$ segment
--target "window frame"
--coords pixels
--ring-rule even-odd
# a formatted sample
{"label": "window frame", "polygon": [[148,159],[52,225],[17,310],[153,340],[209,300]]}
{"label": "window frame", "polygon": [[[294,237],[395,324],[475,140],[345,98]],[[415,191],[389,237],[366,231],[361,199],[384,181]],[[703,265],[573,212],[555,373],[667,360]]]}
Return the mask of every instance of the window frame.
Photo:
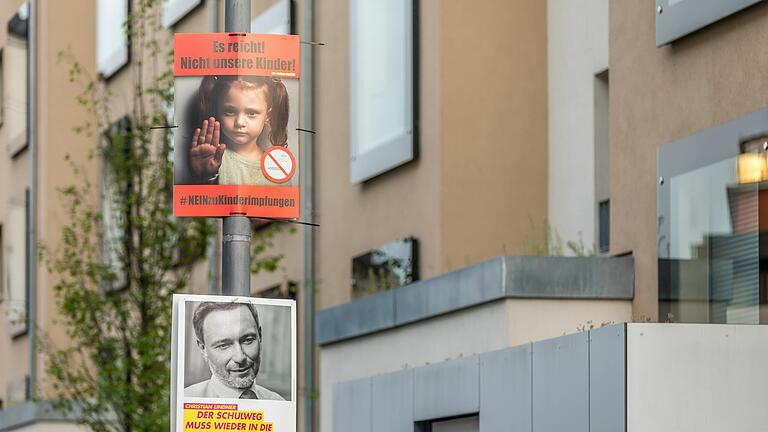
{"label": "window frame", "polygon": [[[102,261],[112,269],[117,277],[113,283],[104,283],[101,289],[119,291],[125,289],[128,282],[121,254],[125,254],[124,232],[121,232],[125,216],[115,212],[115,203],[111,198],[116,191],[109,160],[102,158],[102,180],[100,187],[102,219],[101,223],[102,235]],[[101,138],[106,146],[111,146],[113,137],[119,134],[124,134],[129,140],[132,123],[128,116],[124,116],[110,125],[102,134]]]}
{"label": "window frame", "polygon": [[598,231],[597,235],[598,241],[598,254],[608,254],[610,251],[610,199],[606,199],[598,202]]}
{"label": "window frame", "polygon": [[[114,76],[127,65],[130,63],[130,47],[131,41],[124,29],[124,25],[130,13],[131,7],[131,0],[97,0],[96,5],[96,69],[99,76],[106,80]],[[124,2],[125,6],[124,11],[125,15],[121,17],[121,24],[119,28],[118,44],[113,47],[104,47],[102,44],[106,42],[106,36],[98,34],[106,29],[111,32],[115,29],[108,26],[101,30],[99,10],[100,6],[107,6],[107,2],[113,4],[117,1]],[[120,11],[120,7],[114,8],[107,8],[111,11]],[[103,50],[109,50],[105,53],[102,53]]]}
{"label": "window frame", "polygon": [[3,125],[5,120],[5,74],[4,68],[5,66],[4,53],[4,47],[0,47],[0,129]]}
{"label": "window frame", "polygon": [[[1,86],[0,95],[3,104],[0,108],[0,126],[8,124],[6,149],[11,158],[14,159],[23,154],[28,147],[28,114],[27,110],[29,79],[29,56],[28,23],[29,17],[28,2],[24,2],[7,24],[8,37],[5,45],[1,49],[0,70]],[[23,86],[15,86],[12,92],[8,93],[9,87],[4,85],[7,80],[13,81],[14,77],[18,80],[23,80]],[[17,108],[8,111],[4,108],[13,106]],[[14,117],[9,121],[5,118],[10,114]]]}
{"label": "window frame", "polygon": [[[293,5],[291,0],[280,0],[251,18],[250,26],[251,32],[255,33],[270,34],[293,34]],[[279,31],[271,31],[276,29]]]}
{"label": "window frame", "polygon": [[358,63],[359,38],[360,30],[366,24],[356,19],[356,12],[359,6],[358,0],[349,0],[350,11],[349,54],[350,89],[350,183],[357,184],[364,182],[418,158],[418,135],[417,131],[418,119],[418,36],[418,0],[397,0],[406,3],[405,30],[403,43],[405,47],[403,55],[405,62],[403,69],[405,99],[402,104],[405,120],[405,133],[380,143],[370,150],[364,151],[359,150],[360,122],[360,110],[357,98],[361,85]]}
{"label": "window frame", "polygon": [[763,1],[764,0],[656,0],[655,6],[656,10],[656,46],[661,47],[722,19],[732,14]]}
{"label": "window frame", "polygon": [[[6,295],[3,300],[7,300],[6,312],[19,312],[18,316],[12,315],[9,323],[8,332],[11,338],[17,338],[27,334],[29,327],[29,273],[30,269],[29,262],[29,239],[26,234],[30,216],[28,199],[29,189],[26,188],[22,199],[18,197],[9,201],[9,205],[4,226],[4,236],[0,245],[3,250],[3,279],[0,284]],[[13,279],[11,275],[18,272],[22,273],[21,279]],[[21,249],[12,254],[8,252],[17,248]],[[16,293],[21,294],[22,298],[17,298]],[[23,301],[23,306],[17,303]],[[18,227],[19,222],[24,226]],[[19,236],[24,237],[20,241]]]}
{"label": "window frame", "polygon": [[[419,267],[419,240],[414,236],[409,236],[377,246],[351,258],[351,294],[354,299],[362,298],[374,294],[400,288],[416,282],[420,280]],[[372,262],[377,254],[381,255],[379,259],[385,258],[386,262],[402,259],[403,263],[400,269],[403,273],[403,280],[392,286],[373,290],[363,288],[371,283],[370,272],[376,269]],[[404,254],[399,256],[391,252],[392,249],[404,249]],[[367,270],[367,275],[359,278],[356,270]],[[388,270],[395,273],[391,267],[382,267],[381,270]]]}
{"label": "window frame", "polygon": [[202,0],[163,0],[162,23],[163,28],[169,28],[174,26],[195,9],[202,4]]}

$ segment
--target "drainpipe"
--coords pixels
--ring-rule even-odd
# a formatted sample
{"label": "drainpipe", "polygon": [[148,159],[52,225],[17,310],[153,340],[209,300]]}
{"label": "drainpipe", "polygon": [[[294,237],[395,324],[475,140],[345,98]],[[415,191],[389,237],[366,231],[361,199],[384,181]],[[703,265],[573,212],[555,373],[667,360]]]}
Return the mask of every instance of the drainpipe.
{"label": "drainpipe", "polygon": [[37,395],[36,387],[37,379],[37,256],[37,228],[38,166],[37,162],[38,156],[36,105],[37,99],[37,14],[37,0],[28,0],[29,10],[27,34],[27,143],[29,148],[30,162],[30,173],[29,212],[27,228],[27,233],[28,291],[28,302],[29,362],[29,396],[33,401]]}

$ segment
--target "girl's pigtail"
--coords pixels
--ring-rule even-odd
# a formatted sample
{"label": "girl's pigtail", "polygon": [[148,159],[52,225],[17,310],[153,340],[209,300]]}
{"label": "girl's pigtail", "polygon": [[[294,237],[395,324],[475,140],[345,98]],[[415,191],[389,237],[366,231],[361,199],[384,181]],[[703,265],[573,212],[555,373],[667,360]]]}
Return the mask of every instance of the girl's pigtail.
{"label": "girl's pigtail", "polygon": [[285,86],[281,80],[277,78],[273,78],[270,88],[271,103],[270,124],[271,128],[270,139],[273,145],[287,147],[287,126],[289,115],[289,100],[287,90]]}
{"label": "girl's pigtail", "polygon": [[203,120],[216,115],[215,99],[214,94],[214,89],[217,83],[218,77],[214,76],[205,76],[202,80],[198,92],[198,105],[197,109],[199,118],[196,124],[200,124]]}

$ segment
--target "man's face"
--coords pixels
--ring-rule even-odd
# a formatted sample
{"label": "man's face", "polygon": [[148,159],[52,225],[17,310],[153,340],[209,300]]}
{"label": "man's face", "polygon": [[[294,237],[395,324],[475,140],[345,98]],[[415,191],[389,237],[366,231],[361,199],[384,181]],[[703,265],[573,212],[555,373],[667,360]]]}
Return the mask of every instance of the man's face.
{"label": "man's face", "polygon": [[199,346],[210,367],[211,372],[221,381],[229,387],[241,389],[251,387],[259,370],[261,348],[256,321],[247,306],[242,306],[234,309],[213,311],[206,316],[203,323],[203,334],[204,342],[198,341]]}

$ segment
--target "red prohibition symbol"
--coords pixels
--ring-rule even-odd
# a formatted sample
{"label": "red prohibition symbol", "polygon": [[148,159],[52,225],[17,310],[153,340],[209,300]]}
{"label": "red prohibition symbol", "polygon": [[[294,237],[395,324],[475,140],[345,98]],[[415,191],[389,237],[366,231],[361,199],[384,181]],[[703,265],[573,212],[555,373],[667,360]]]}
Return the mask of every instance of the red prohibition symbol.
{"label": "red prohibition symbol", "polygon": [[296,165],[294,156],[286,147],[278,146],[272,146],[263,153],[261,163],[262,172],[267,179],[274,183],[284,183],[289,181],[293,176],[296,169]]}

